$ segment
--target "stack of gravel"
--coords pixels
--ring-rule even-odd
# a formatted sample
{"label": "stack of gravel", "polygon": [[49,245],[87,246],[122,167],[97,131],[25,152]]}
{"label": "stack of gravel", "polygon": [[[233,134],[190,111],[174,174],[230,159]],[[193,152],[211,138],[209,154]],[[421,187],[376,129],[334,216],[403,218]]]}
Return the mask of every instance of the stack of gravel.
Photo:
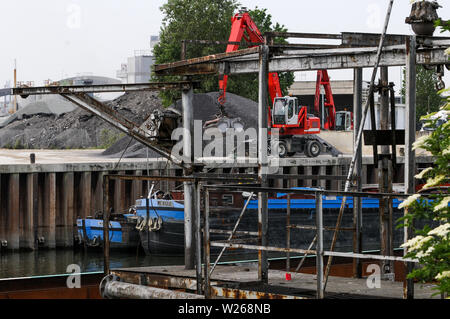
{"label": "stack of gravel", "polygon": [[[46,100],[46,104],[42,102],[31,103],[12,119],[4,127],[0,128],[0,148],[32,148],[37,149],[42,148],[46,149],[89,148],[101,147],[106,138],[119,136],[120,132],[98,117],[79,108],[71,108],[65,100],[59,97]],[[113,107],[116,111],[137,124],[141,124],[152,110],[161,109],[162,105],[157,93],[153,92],[141,92],[137,93],[127,93],[112,101],[106,102],[106,104]]]}
{"label": "stack of gravel", "polygon": [[[229,118],[240,118],[246,128],[252,127],[256,129],[258,113],[257,108],[258,104],[251,100],[231,93],[227,93],[227,100],[224,106],[226,114]],[[148,157],[152,158],[160,156],[140,143],[132,139],[128,136],[125,136],[102,153],[111,157],[118,157],[122,156],[126,158],[146,158],[148,153]],[[215,119],[219,111],[217,100],[219,93],[215,92],[200,94],[194,94],[193,100],[194,114],[194,120],[200,120],[203,122]],[[172,106],[181,112],[182,108],[181,99]]]}
{"label": "stack of gravel", "polygon": [[[19,115],[10,120],[4,127],[0,128],[0,148],[61,149],[88,148],[103,147],[105,131],[111,136],[119,136],[120,132],[100,118],[79,108],[74,108],[65,100],[58,96],[48,100],[47,103],[38,102],[29,104]],[[134,92],[127,93],[112,101],[105,103],[127,118],[140,126],[154,110],[162,110],[163,106],[157,92]],[[225,110],[229,118],[240,118],[246,127],[257,127],[257,103],[251,100],[228,92]],[[194,94],[193,102],[194,108],[194,119],[205,122],[216,118],[219,111],[217,102],[218,92],[212,92],[203,94]],[[125,135],[110,147],[104,151],[103,155],[111,157],[120,157],[124,152],[124,157],[131,158],[143,158],[147,156],[147,147]],[[182,112],[181,101],[177,101],[173,107]],[[159,157],[159,155],[148,149],[148,157]]]}

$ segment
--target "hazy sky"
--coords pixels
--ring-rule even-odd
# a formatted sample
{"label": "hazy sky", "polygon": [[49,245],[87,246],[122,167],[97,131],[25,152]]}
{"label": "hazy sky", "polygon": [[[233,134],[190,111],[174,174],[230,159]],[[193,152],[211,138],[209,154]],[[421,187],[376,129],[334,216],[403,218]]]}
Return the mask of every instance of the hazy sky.
{"label": "hazy sky", "polygon": [[[45,79],[57,80],[83,73],[114,77],[121,64],[125,62],[128,56],[133,56],[134,50],[148,49],[150,35],[158,35],[163,16],[159,8],[166,1],[160,0],[16,0],[1,0],[0,5],[0,29],[2,42],[0,56],[0,87],[13,78],[14,59],[17,59],[18,81],[35,81],[37,85],[41,85]],[[260,8],[267,8],[274,21],[285,25],[289,31],[326,33],[353,32],[381,32],[389,0],[325,0],[319,1],[289,0],[240,0],[242,5],[252,9],[256,6]],[[395,0],[388,33],[412,34],[411,27],[403,22],[410,12],[410,0]],[[331,79],[352,79],[352,71],[330,71]],[[438,14],[445,19],[450,19],[450,2],[447,7],[439,9]],[[400,68],[391,68],[391,81],[399,82]],[[316,75],[309,73],[296,75],[298,79],[314,80]],[[366,70],[364,74],[365,78],[370,78],[370,70]],[[450,78],[447,74],[446,79],[450,85]]]}

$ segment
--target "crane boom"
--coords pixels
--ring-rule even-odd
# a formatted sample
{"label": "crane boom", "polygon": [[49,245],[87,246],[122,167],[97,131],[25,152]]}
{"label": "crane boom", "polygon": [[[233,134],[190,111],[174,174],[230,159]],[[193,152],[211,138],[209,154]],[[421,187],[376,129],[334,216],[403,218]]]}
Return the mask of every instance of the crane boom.
{"label": "crane boom", "polygon": [[[298,152],[303,152],[309,157],[315,157],[319,155],[323,149],[333,149],[333,147],[321,139],[316,135],[320,133],[320,119],[308,113],[308,108],[305,106],[300,106],[296,97],[288,96],[283,97],[278,73],[274,72],[269,72],[268,79],[268,86],[270,98],[270,105],[268,105],[268,126],[273,129],[278,129],[277,137],[273,137],[272,142],[276,143],[279,157],[290,156]],[[242,39],[250,43],[251,47],[260,44],[264,44],[265,40],[258,28],[246,10],[242,10],[232,18],[232,27],[226,52],[231,52],[239,49],[239,44]],[[335,116],[336,116],[329,78],[326,70],[319,70],[317,78],[315,108],[319,110],[320,86],[323,85],[325,89],[326,99],[325,104],[327,108],[327,122],[324,128],[335,128]],[[223,107],[226,101],[226,92],[228,76],[225,74],[219,77],[219,94],[218,102],[222,118],[224,115]],[[217,123],[218,119],[207,122],[210,123]],[[270,130],[268,133],[271,139],[273,134]]]}
{"label": "crane boom", "polygon": [[[232,44],[227,44],[226,52],[232,52],[238,50],[240,45],[235,42],[240,42],[243,38],[246,42],[253,43],[264,43],[265,41],[260,31],[250,16],[248,12],[242,11],[232,17],[232,25],[229,40]],[[270,96],[272,102],[277,97],[281,97],[282,93],[278,73],[274,72],[269,74],[269,79],[268,83]],[[222,106],[226,101],[226,91],[228,75],[219,75],[219,91],[220,95],[218,101]]]}
{"label": "crane boom", "polygon": [[330,130],[335,130],[336,126],[336,113],[334,101],[331,87],[330,80],[327,70],[319,70],[317,73],[316,87],[314,107],[316,113],[320,113],[319,105],[320,97],[320,86],[324,86],[324,97],[325,115],[325,119],[323,125],[324,128]]}

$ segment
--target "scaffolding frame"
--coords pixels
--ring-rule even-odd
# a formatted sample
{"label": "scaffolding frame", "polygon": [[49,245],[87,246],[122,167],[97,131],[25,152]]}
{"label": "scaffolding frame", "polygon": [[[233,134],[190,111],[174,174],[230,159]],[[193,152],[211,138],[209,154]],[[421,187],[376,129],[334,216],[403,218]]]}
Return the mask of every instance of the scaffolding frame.
{"label": "scaffolding frame", "polygon": [[[381,199],[386,198],[405,198],[411,194],[350,192],[338,191],[331,191],[315,189],[310,190],[300,189],[258,187],[239,184],[235,185],[203,185],[197,186],[198,200],[202,191],[203,195],[204,216],[201,216],[200,209],[200,203],[198,203],[196,214],[196,218],[203,218],[204,226],[203,230],[197,225],[197,245],[200,245],[200,241],[202,230],[204,247],[203,265],[198,253],[196,267],[198,272],[203,267],[203,276],[197,275],[198,288],[202,286],[201,290],[196,290],[199,294],[203,292],[205,298],[209,298],[213,295],[212,290],[218,291],[219,287],[211,286],[211,277],[218,260],[211,267],[211,247],[216,247],[264,251],[308,254],[316,256],[316,267],[317,285],[316,298],[321,299],[325,298],[324,261],[324,257],[335,257],[367,259],[390,261],[399,261],[413,263],[418,263],[417,259],[406,258],[390,255],[384,255],[366,254],[350,252],[337,252],[324,249],[323,242],[323,236],[324,230],[330,230],[323,225],[323,196],[335,195],[347,196],[355,198],[368,197]],[[209,194],[210,190],[235,190],[259,193],[265,193],[284,192],[289,195],[296,194],[306,194],[315,196],[316,206],[316,219],[315,226],[308,226],[308,229],[316,230],[316,249],[302,249],[286,247],[273,247],[260,244],[262,237],[262,225],[258,222],[258,233],[259,245],[254,245],[232,241],[232,235],[225,241],[210,241],[210,234],[213,230],[210,229],[209,216],[210,211],[209,200]],[[247,205],[245,205],[241,214],[233,228],[232,234],[234,234],[243,213]],[[258,264],[258,269],[268,268],[268,265],[262,265],[260,260]],[[261,261],[267,263],[267,259]],[[203,281],[204,285],[200,285]]]}

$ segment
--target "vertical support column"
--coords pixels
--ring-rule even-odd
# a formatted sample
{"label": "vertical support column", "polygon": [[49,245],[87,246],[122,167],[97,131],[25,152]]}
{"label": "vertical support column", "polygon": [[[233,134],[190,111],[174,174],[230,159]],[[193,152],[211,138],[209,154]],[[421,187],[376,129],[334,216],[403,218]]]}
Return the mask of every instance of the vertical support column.
{"label": "vertical support column", "polygon": [[315,198],[316,196],[316,235],[317,239],[316,248],[316,264],[317,286],[317,299],[324,299],[324,263],[323,256],[324,258],[323,249],[323,198],[322,193],[317,192]]}
{"label": "vertical support column", "polygon": [[33,193],[34,186],[33,179],[34,173],[29,173],[25,175],[24,182],[24,191],[21,191],[24,200],[21,200],[21,212],[22,236],[20,245],[22,248],[34,250],[34,204]]}
{"label": "vertical support column", "polygon": [[[4,183],[5,175],[6,174],[0,174],[0,245],[1,245],[1,241],[6,240],[7,235],[6,234],[6,216],[7,210],[6,203],[6,199],[5,192],[6,194],[5,188],[2,184]],[[0,247],[1,250],[1,246]]]}
{"label": "vertical support column", "polygon": [[92,216],[94,214],[91,210],[91,196],[92,192],[91,187],[91,172],[83,172],[81,175],[81,185],[80,189],[81,195],[81,211],[82,211],[81,215],[84,219],[88,216]]}
{"label": "vertical support column", "polygon": [[109,216],[110,212],[109,193],[109,180],[108,176],[104,176],[103,179],[103,221],[104,255],[104,274],[109,276],[109,257],[110,253],[109,230]]}
{"label": "vertical support column", "polygon": [[[184,222],[185,244],[185,269],[194,269],[195,263],[195,249],[193,237],[194,237],[194,217],[193,213],[194,201],[194,188],[191,182],[184,182]],[[193,164],[193,136],[194,129],[193,106],[193,90],[192,87],[188,90],[182,90],[182,97],[183,119],[183,125],[185,132],[183,140],[183,153],[186,162]],[[185,169],[184,174],[186,176],[192,175],[192,169]]]}
{"label": "vertical support column", "polygon": [[[274,187],[277,188],[283,188],[284,186],[284,180],[282,178],[278,178],[274,180]],[[280,167],[277,172],[277,174],[282,175],[283,175],[284,171],[283,173],[283,167]]]}
{"label": "vertical support column", "polygon": [[[380,238],[381,248],[381,255],[390,255],[391,249],[390,239],[392,230],[390,229],[391,221],[390,208],[392,201],[386,198],[380,198],[379,203]],[[392,164],[389,155],[389,146],[385,145],[381,145],[381,155],[378,162],[378,171],[379,191],[385,193],[392,192],[392,180],[389,173],[389,168]],[[379,112],[380,120],[380,128],[385,131],[389,130],[389,104],[388,71],[388,67],[381,67],[381,71],[380,74],[382,87],[380,93],[380,108]],[[382,277],[387,278],[383,275],[391,274],[393,263],[389,261],[381,261]]]}
{"label": "vertical support column", "polygon": [[[286,248],[290,250],[291,236],[291,224],[290,220],[291,216],[291,194],[287,194],[287,203],[286,222]],[[286,254],[286,272],[290,272],[290,253],[289,250]]]}
{"label": "vertical support column", "polygon": [[[416,36],[406,37],[406,50],[407,54],[406,63],[406,97],[405,120],[405,172],[404,176],[405,192],[410,194],[415,192],[415,182],[414,178],[415,174],[415,153],[411,146],[415,140],[416,114]],[[405,280],[404,293],[404,299],[413,299],[414,295],[414,284],[412,279]],[[404,227],[404,240],[405,242],[413,236],[411,227]],[[407,273],[409,273],[413,270],[414,264],[412,263],[406,263],[407,269]],[[408,213],[408,209],[404,209],[404,215]],[[404,253],[408,253],[406,247]]]}
{"label": "vertical support column", "polygon": [[45,176],[45,194],[44,226],[46,231],[44,233],[45,247],[52,249],[56,247],[56,173],[47,173]]}
{"label": "vertical support column", "polygon": [[64,228],[64,247],[73,247],[74,231],[74,226],[76,223],[76,219],[74,215],[74,172],[67,172],[63,174],[63,187],[61,199],[61,203],[60,207],[62,210],[62,216]]}
{"label": "vertical support column", "polygon": [[[319,167],[319,175],[322,176],[326,176],[326,166],[323,166],[323,165]],[[326,181],[328,180],[324,179],[322,179],[318,181],[319,184],[322,189],[326,189]]]}
{"label": "vertical support column", "polygon": [[[114,179],[114,197],[113,195],[114,201],[114,211],[117,212],[121,211],[124,207],[125,189],[125,184],[123,180],[118,179]],[[116,174],[120,175],[124,175],[125,173],[124,171],[120,171]]]}
{"label": "vertical support column", "polygon": [[363,184],[368,184],[368,180],[367,176],[368,172],[368,165],[366,164],[367,165],[362,165],[361,174],[359,174],[359,178],[361,179],[361,189]]}
{"label": "vertical support column", "polygon": [[[293,166],[289,168],[289,174],[292,175],[298,175],[298,167],[294,166]],[[297,187],[298,185],[298,179],[291,179],[290,181],[290,185],[292,185],[289,187]]]}
{"label": "vertical support column", "polygon": [[[308,175],[310,176],[313,175],[313,171],[312,166],[308,165],[309,166],[305,166],[305,173],[303,174]],[[306,178],[306,187],[312,187],[312,181],[309,177],[307,180]]]}
{"label": "vertical support column", "polygon": [[44,243],[40,240],[46,236],[45,220],[46,204],[47,200],[46,199],[46,191],[45,193],[46,185],[46,180],[45,173],[36,173],[36,177],[34,181],[36,188],[36,194],[37,202],[34,211],[35,216],[35,220],[36,234],[38,247]]}
{"label": "vertical support column", "polygon": [[[142,180],[133,180],[132,188],[133,200],[133,205],[135,202],[135,200],[142,197]],[[142,176],[142,170],[136,170],[135,173],[136,176]]]}
{"label": "vertical support column", "polygon": [[8,193],[8,198],[7,221],[7,233],[8,249],[13,250],[18,250],[20,247],[20,226],[19,195],[19,174],[13,173],[9,174]]}
{"label": "vertical support column", "polygon": [[[259,170],[258,175],[262,187],[268,187],[267,174],[268,166],[267,149],[268,133],[267,129],[268,121],[268,94],[268,77],[269,55],[269,48],[266,44],[260,47],[259,62],[259,80],[258,109],[258,166]],[[268,214],[268,195],[265,191],[258,193],[258,233],[259,245],[263,246],[267,246]],[[258,278],[261,282],[266,283],[268,282],[268,264],[267,251],[260,251],[258,253]]]}
{"label": "vertical support column", "polygon": [[[339,168],[340,168],[339,164],[335,164],[332,168],[332,175],[337,176],[338,176],[342,175]],[[331,183],[331,189],[334,190],[339,190],[341,182],[342,181],[336,180],[332,180]]]}
{"label": "vertical support column", "polygon": [[93,208],[93,212],[103,212],[103,179],[107,172],[102,171],[92,176],[96,176],[94,188],[94,193],[93,195],[94,199]]}
{"label": "vertical support column", "polygon": [[202,184],[197,182],[195,184],[195,203],[196,201],[195,210],[195,227],[196,249],[196,270],[197,290],[197,294],[202,294],[202,256],[201,251],[202,253],[201,244],[202,240],[201,231],[201,200]]}
{"label": "vertical support column", "polygon": [[[354,101],[353,112],[354,120],[353,143],[353,149],[357,150],[354,172],[364,172],[362,169],[362,141],[359,141],[360,145],[361,146],[357,147],[357,136],[356,132],[358,132],[361,124],[362,112],[362,92],[363,72],[361,68],[354,69]],[[353,237],[353,251],[356,253],[362,253],[362,197],[353,197],[353,226],[354,230]],[[361,278],[362,272],[361,262],[359,258],[353,258],[353,276],[356,278]],[[360,192],[362,189],[362,182],[361,173],[354,174],[356,191]]]}
{"label": "vertical support column", "polygon": [[205,214],[204,219],[204,228],[203,232],[204,236],[204,265],[205,263],[204,270],[204,276],[205,280],[204,287],[204,292],[205,298],[210,298],[210,272],[211,268],[210,259],[210,236],[209,217],[209,213],[210,209],[209,204],[210,203],[209,198],[209,189],[206,189],[204,199]]}

